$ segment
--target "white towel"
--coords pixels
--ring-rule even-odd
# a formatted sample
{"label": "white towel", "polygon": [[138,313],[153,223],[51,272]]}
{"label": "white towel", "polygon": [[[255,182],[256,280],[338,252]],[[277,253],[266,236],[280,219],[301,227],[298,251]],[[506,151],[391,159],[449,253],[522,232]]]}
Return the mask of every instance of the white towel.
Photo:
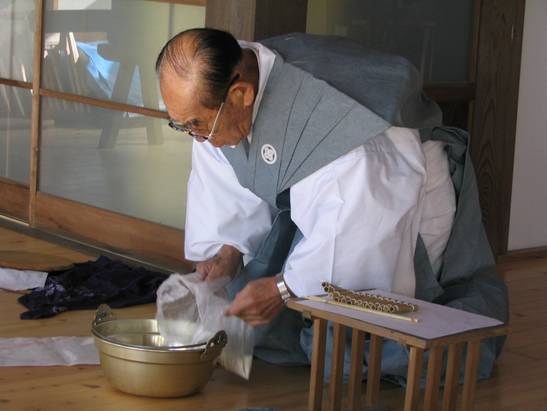
{"label": "white towel", "polygon": [[42,287],[45,285],[48,273],[44,272],[24,270],[20,270],[7,268],[0,268],[0,288],[13,291],[25,290],[38,287]]}
{"label": "white towel", "polygon": [[0,366],[45,366],[62,365],[67,366],[79,364],[99,364],[99,356],[92,337],[59,336],[57,337],[35,338],[0,338]]}

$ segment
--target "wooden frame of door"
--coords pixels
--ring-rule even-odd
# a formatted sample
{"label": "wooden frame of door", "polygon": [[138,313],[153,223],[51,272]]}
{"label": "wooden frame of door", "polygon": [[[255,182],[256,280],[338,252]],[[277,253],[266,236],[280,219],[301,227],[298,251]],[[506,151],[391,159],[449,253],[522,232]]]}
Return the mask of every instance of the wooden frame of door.
{"label": "wooden frame of door", "polygon": [[492,247],[496,255],[506,254],[508,250],[509,227],[516,127],[525,2],[521,0],[477,0],[479,9],[478,35],[476,59],[476,83],[471,134],[471,155],[475,167],[485,228]]}

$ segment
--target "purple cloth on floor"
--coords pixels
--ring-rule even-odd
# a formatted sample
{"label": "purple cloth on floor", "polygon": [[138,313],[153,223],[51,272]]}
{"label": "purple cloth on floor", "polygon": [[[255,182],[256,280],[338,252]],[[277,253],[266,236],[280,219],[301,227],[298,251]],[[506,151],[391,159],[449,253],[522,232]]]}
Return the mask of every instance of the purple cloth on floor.
{"label": "purple cloth on floor", "polygon": [[150,271],[141,267],[132,267],[120,261],[112,260],[102,255],[96,261],[77,263],[70,269],[49,273],[44,287],[34,289],[29,293],[20,297],[18,301],[29,310],[20,315],[20,319],[32,319],[47,318],[68,310],[89,309],[95,309],[101,304],[105,303],[114,308],[120,308],[135,305],[156,302],[156,289],[167,278],[168,274]]}

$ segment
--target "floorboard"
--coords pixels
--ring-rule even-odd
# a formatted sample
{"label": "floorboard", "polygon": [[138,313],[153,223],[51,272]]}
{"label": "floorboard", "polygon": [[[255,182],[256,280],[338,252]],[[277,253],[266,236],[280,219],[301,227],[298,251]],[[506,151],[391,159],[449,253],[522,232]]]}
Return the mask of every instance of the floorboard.
{"label": "floorboard", "polygon": [[[255,361],[250,381],[246,381],[219,369],[215,370],[212,379],[201,394],[179,399],[148,399],[124,394],[113,389],[104,378],[100,366],[48,367],[0,367],[0,411],[54,411],[65,410],[92,411],[159,410],[226,411],[249,407],[272,407],[278,410],[306,410],[309,367],[278,367]],[[492,378],[478,383],[475,409],[480,411],[547,410],[547,256],[536,257],[503,263],[498,266],[508,285],[510,294],[512,335],[510,335],[494,370]],[[89,335],[94,312],[90,310],[68,312],[49,319],[21,321],[18,316],[25,309],[17,303],[18,293],[0,291],[0,337],[37,337],[67,335]],[[0,227],[0,250],[19,250],[32,251],[64,257],[76,262],[88,260],[92,257],[73,250]],[[403,388],[382,382],[379,401],[389,410],[401,410],[404,396]],[[154,317],[154,303],[115,311],[122,318]]]}

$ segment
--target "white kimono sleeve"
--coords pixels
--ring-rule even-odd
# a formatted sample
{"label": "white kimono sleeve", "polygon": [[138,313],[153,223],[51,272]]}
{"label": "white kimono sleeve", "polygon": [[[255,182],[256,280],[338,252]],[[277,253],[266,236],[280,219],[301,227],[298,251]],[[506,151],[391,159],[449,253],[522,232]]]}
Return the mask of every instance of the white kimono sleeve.
{"label": "white kimono sleeve", "polygon": [[202,261],[213,257],[223,244],[231,245],[243,253],[246,260],[252,258],[264,236],[271,230],[271,214],[269,205],[249,190],[241,186],[233,169],[220,149],[214,147],[208,143],[199,143],[194,141],[192,151],[192,168],[188,182],[187,199],[187,211],[185,227],[185,257],[192,261]]}
{"label": "white kimono sleeve", "polygon": [[373,288],[379,288],[407,295],[414,295],[415,283],[413,260],[416,239],[419,229],[426,174],[424,157],[417,131],[393,127],[366,144],[343,156],[291,187],[291,217],[303,235],[287,260],[284,271],[285,280],[289,288],[298,296],[323,293],[320,283],[325,280],[342,287],[355,290]]}

